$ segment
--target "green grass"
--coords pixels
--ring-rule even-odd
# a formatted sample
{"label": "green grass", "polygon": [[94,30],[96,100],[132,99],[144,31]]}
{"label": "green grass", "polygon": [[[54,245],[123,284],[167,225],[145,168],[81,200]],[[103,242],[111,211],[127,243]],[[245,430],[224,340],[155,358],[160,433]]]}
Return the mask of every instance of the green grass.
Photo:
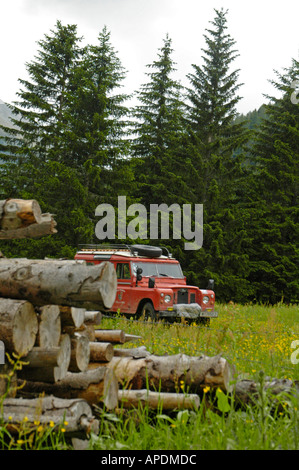
{"label": "green grass", "polygon": [[[91,449],[112,450],[230,450],[299,450],[299,404],[297,398],[281,398],[281,407],[273,409],[273,402],[263,390],[262,384],[265,376],[295,380],[299,380],[299,364],[292,364],[291,356],[294,351],[291,347],[292,342],[299,339],[299,306],[288,306],[281,304],[275,306],[249,305],[243,306],[231,303],[226,305],[218,305],[219,318],[211,320],[210,326],[205,326],[177,324],[167,325],[163,323],[137,322],[128,320],[120,316],[116,318],[104,318],[100,327],[105,328],[122,329],[127,333],[141,336],[142,340],[132,343],[127,343],[125,347],[145,346],[153,354],[175,354],[182,353],[194,356],[204,355],[212,356],[220,354],[236,367],[236,371],[240,378],[252,378],[261,383],[261,392],[256,405],[237,410],[231,398],[223,394],[214,396],[214,409],[208,409],[203,400],[198,410],[175,411],[167,414],[160,410],[154,411],[146,408],[127,411],[121,409],[113,413],[101,409],[97,411],[100,424],[100,434],[91,436],[89,443]],[[37,428],[31,440],[34,448],[42,447],[41,438],[52,430],[40,430],[41,435],[39,440]],[[64,435],[60,432],[52,441],[55,448],[65,448]],[[5,426],[0,423],[0,449],[4,442]]]}

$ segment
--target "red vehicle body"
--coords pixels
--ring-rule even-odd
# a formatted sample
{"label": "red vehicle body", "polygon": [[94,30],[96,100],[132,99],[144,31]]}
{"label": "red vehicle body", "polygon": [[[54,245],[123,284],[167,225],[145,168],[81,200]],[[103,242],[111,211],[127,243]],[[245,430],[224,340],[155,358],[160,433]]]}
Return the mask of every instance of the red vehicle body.
{"label": "red vehicle body", "polygon": [[98,264],[104,261],[108,261],[114,264],[117,276],[117,291],[115,301],[110,312],[119,312],[126,315],[143,316],[147,318],[157,319],[161,318],[178,320],[183,319],[195,321],[206,321],[210,318],[219,316],[215,310],[215,293],[211,288],[203,289],[187,284],[186,279],[182,271],[179,261],[173,258],[166,249],[144,245],[113,245],[109,246],[103,245],[94,245],[84,247],[77,252],[75,259],[83,260],[91,264]]}

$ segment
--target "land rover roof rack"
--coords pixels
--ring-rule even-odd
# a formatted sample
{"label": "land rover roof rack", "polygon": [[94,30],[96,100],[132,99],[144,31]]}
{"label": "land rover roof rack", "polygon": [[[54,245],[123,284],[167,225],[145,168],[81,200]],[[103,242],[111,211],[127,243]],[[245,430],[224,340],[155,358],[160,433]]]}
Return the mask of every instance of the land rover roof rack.
{"label": "land rover roof rack", "polygon": [[80,252],[85,250],[88,251],[92,250],[95,251],[101,251],[105,250],[109,251],[113,250],[114,251],[127,250],[132,251],[129,245],[123,244],[87,244],[83,245],[79,245]]}
{"label": "land rover roof rack", "polygon": [[118,252],[123,251],[130,252],[134,256],[138,256],[160,257],[158,256],[163,255],[168,258],[172,258],[172,255],[166,247],[154,247],[147,245],[139,245],[117,244],[87,244],[83,245],[79,245],[79,252],[85,251],[102,252],[109,251]]}

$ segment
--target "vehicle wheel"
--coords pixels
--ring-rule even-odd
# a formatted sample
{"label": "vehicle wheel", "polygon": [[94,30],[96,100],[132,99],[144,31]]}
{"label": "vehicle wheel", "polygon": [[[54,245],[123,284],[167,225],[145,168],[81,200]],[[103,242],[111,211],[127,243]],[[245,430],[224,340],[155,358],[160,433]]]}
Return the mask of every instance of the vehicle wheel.
{"label": "vehicle wheel", "polygon": [[201,319],[197,320],[197,322],[199,325],[206,326],[210,326],[210,318],[199,318]]}
{"label": "vehicle wheel", "polygon": [[135,251],[141,256],[146,256],[151,258],[155,258],[161,256],[162,252],[162,250],[160,247],[145,245],[132,245],[133,252],[134,251]]}
{"label": "vehicle wheel", "polygon": [[153,306],[150,302],[148,302],[143,305],[141,312],[141,319],[147,321],[147,320],[156,321],[156,313]]}

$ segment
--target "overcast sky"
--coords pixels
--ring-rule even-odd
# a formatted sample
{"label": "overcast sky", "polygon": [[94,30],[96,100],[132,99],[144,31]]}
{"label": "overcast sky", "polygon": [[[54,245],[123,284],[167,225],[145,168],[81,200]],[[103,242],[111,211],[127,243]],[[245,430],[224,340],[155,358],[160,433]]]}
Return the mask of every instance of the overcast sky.
{"label": "overcast sky", "polygon": [[20,87],[18,79],[27,78],[25,63],[33,60],[38,48],[37,43],[54,28],[58,19],[64,24],[76,24],[78,28],[78,35],[85,37],[83,43],[97,44],[97,35],[106,25],[111,34],[111,42],[128,74],[122,92],[131,93],[139,89],[141,84],[146,82],[146,65],[154,61],[166,35],[169,33],[174,51],[173,58],[176,62],[177,78],[183,85],[187,84],[186,75],[192,71],[192,64],[202,65],[201,48],[205,46],[203,35],[215,16],[214,9],[228,9],[228,31],[236,43],[240,56],[234,63],[234,68],[240,68],[239,82],[244,84],[239,91],[243,98],[238,106],[238,112],[244,113],[258,108],[265,101],[263,94],[272,94],[276,92],[267,80],[274,78],[273,70],[283,71],[283,67],[290,67],[292,58],[298,59],[299,2],[295,0],[201,0],[1,0],[0,44],[1,60],[0,83],[0,99],[9,103],[16,99],[16,93]]}

